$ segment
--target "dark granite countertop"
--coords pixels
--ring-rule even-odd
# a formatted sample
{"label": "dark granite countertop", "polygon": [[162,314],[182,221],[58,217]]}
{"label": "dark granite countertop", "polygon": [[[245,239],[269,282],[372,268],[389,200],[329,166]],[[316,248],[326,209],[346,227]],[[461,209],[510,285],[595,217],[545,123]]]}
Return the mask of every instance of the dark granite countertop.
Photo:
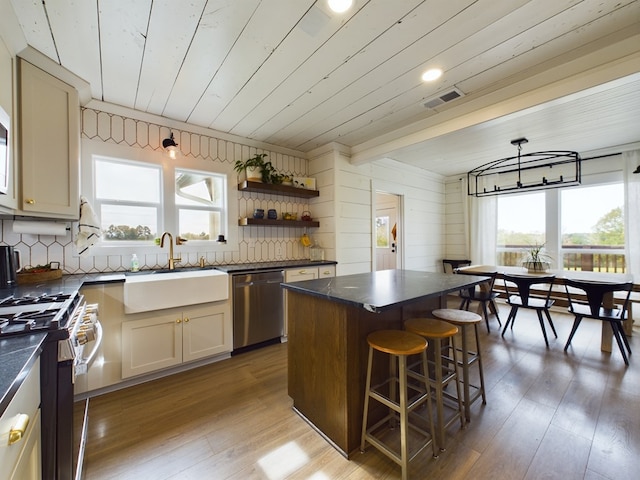
{"label": "dark granite countertop", "polygon": [[311,267],[323,265],[334,265],[338,262],[332,261],[320,261],[300,260],[289,260],[287,261],[279,261],[265,262],[249,263],[222,265],[216,265],[215,268],[230,274],[241,273],[264,271],[268,270],[304,267]]}
{"label": "dark granite countertop", "polygon": [[[47,335],[46,333],[34,333],[34,334],[15,336],[0,339],[0,415],[3,413],[40,353],[42,344]],[[102,284],[125,281],[126,275],[123,271],[122,272],[100,273],[69,275],[64,275],[59,279],[35,284],[19,285],[15,287],[0,289],[0,300],[10,296],[17,296],[51,294],[61,293],[66,294],[75,294],[84,285]],[[335,264],[335,261],[313,262],[306,260],[268,262],[209,266],[204,268],[215,268],[230,274],[237,273],[275,269]]]}
{"label": "dark granite countertop", "polygon": [[[28,373],[31,367],[40,354],[42,345],[48,334],[43,332],[21,335],[0,338],[0,415],[3,413]],[[13,295],[17,297],[26,295],[37,296],[44,294],[76,294],[83,285],[110,282],[124,282],[124,274],[108,274],[67,275],[59,279],[35,284],[19,285],[15,287],[0,289],[0,300]]]}
{"label": "dark granite countertop", "polygon": [[31,367],[40,354],[42,344],[47,335],[46,333],[34,333],[35,334],[0,339],[0,415],[5,411],[11,400],[31,369]]}
{"label": "dark granite countertop", "polygon": [[381,312],[388,309],[397,307],[424,298],[438,296],[486,281],[487,277],[466,275],[458,275],[406,270],[386,270],[374,272],[287,283],[282,283],[283,287],[289,290],[324,298],[362,308],[372,312]]}

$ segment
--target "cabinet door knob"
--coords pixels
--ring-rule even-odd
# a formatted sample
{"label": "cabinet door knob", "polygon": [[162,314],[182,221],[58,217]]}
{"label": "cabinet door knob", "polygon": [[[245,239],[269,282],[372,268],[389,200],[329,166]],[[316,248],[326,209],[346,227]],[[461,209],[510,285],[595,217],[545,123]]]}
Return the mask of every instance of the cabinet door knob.
{"label": "cabinet door knob", "polygon": [[184,320],[185,323],[188,323],[190,319],[187,317],[185,317]]}
{"label": "cabinet door knob", "polygon": [[178,324],[182,322],[182,320],[183,319],[179,318],[177,320],[176,318],[176,323]]}
{"label": "cabinet door knob", "polygon": [[27,199],[26,198],[25,203],[28,204],[32,205],[36,203],[37,202],[33,199]]}
{"label": "cabinet door knob", "polygon": [[29,423],[29,416],[26,414],[19,414],[16,419],[13,425],[10,429],[9,436],[8,445],[12,445],[20,441],[23,437],[26,431],[27,427]]}

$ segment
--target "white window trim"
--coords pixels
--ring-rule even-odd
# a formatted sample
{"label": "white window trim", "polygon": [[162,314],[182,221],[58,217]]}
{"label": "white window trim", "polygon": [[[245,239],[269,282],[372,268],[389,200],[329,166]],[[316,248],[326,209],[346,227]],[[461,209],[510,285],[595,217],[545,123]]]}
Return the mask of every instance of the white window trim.
{"label": "white window trim", "polygon": [[[176,209],[173,193],[175,180],[172,168],[168,169],[168,162],[172,162],[176,168],[206,172],[225,174],[227,178],[226,192],[227,198],[227,224],[226,243],[219,243],[214,239],[207,241],[190,241],[176,248],[177,253],[231,252],[237,251],[238,237],[238,210],[236,174],[231,163],[216,164],[213,170],[211,160],[206,160],[181,157],[176,160],[171,160],[161,152],[108,143],[82,138],[81,189],[82,193],[92,205],[95,204],[95,188],[93,176],[93,156],[99,156],[163,166],[163,182],[162,189],[164,197],[164,226],[159,225],[159,231],[171,233],[175,238],[177,234],[175,214]],[[106,245],[101,241],[89,250],[89,256],[101,255],[160,254],[166,253],[167,248],[160,250],[157,245],[149,243]],[[171,174],[167,175],[169,169]]]}
{"label": "white window trim", "polygon": [[[569,253],[572,249],[562,249],[561,242],[561,209],[560,200],[562,188],[545,190],[545,203],[546,207],[545,218],[545,249],[551,260],[552,269],[558,269],[562,268],[562,253]],[[614,183],[623,183],[623,171],[614,171],[582,175],[581,185],[575,188],[590,187]],[[619,253],[624,254],[624,248],[618,250],[610,250],[606,253]]]}

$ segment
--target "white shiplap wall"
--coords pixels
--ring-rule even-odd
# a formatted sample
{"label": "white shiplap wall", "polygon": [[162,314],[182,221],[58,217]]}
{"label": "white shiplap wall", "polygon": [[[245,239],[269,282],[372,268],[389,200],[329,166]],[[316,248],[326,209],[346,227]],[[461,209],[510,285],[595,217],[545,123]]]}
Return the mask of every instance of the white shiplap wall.
{"label": "white shiplap wall", "polygon": [[404,268],[415,270],[439,271],[441,259],[445,250],[444,220],[445,216],[445,185],[442,177],[417,168],[408,168],[390,160],[384,160],[371,164],[356,166],[351,164],[345,148],[335,144],[331,147],[312,152],[309,168],[310,174],[321,180],[321,191],[333,191],[332,199],[328,196],[312,201],[313,209],[328,218],[320,218],[321,226],[315,236],[323,243],[329,257],[338,261],[337,274],[341,275],[368,272],[373,269],[372,227],[375,190],[401,195],[404,215],[404,239],[399,239],[404,256]]}
{"label": "white shiplap wall", "polygon": [[465,259],[469,258],[467,240],[467,236],[465,226],[466,221],[464,212],[463,203],[466,199],[466,188],[460,176],[446,178],[445,184],[445,197],[446,201],[445,210],[446,217],[445,228],[445,242],[446,248],[444,258],[457,259]]}

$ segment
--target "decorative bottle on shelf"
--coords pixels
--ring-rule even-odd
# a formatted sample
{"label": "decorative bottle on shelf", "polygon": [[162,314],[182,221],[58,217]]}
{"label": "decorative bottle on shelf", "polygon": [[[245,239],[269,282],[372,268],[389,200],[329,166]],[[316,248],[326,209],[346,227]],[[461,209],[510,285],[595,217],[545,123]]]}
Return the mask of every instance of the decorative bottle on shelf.
{"label": "decorative bottle on shelf", "polygon": [[131,270],[132,272],[136,272],[139,271],[139,261],[137,255],[138,254],[133,254],[131,258]]}

